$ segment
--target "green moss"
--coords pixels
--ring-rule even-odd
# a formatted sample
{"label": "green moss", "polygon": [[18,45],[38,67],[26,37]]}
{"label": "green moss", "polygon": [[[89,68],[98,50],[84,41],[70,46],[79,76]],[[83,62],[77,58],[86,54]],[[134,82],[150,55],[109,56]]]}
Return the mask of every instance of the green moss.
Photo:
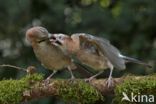
{"label": "green moss", "polygon": [[34,73],[36,74],[28,75],[27,75],[20,80],[28,81],[32,80],[33,81],[41,81],[43,79],[43,75],[41,74],[40,74]]}
{"label": "green moss", "polygon": [[60,96],[64,99],[62,100],[73,102],[79,102],[83,104],[92,104],[90,103],[94,104],[95,102],[100,100],[103,101],[103,97],[102,96],[95,88],[88,84],[83,81],[77,80],[73,82],[68,81],[70,82],[63,82],[63,80],[61,84],[59,80],[60,86],[59,91],[58,91]]}
{"label": "green moss", "polygon": [[120,104],[120,103],[125,104],[130,104],[130,102],[125,101],[121,102],[122,97],[123,97],[122,93],[125,92],[129,97],[133,91],[134,94],[139,94],[152,95],[156,95],[156,77],[154,74],[153,76],[149,76],[141,77],[130,76],[125,79],[124,83],[121,84],[116,87],[115,91],[115,95],[116,97],[115,96],[114,102]]}
{"label": "green moss", "polygon": [[22,99],[22,92],[26,90],[27,89],[29,89],[30,81],[38,81],[42,79],[43,79],[42,75],[38,74],[34,74],[32,75],[28,75],[23,78],[19,80],[14,80],[12,79],[8,80],[4,80],[0,81],[0,104],[18,104]]}

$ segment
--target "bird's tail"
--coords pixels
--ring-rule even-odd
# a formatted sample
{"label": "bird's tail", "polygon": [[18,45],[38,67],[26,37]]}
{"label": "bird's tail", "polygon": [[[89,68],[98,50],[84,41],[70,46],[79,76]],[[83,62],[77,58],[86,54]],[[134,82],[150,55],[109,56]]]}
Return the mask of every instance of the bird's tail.
{"label": "bird's tail", "polygon": [[122,56],[123,60],[124,58],[126,62],[131,62],[135,63],[146,66],[147,67],[152,68],[152,66],[147,63],[144,62],[137,59],[125,56]]}

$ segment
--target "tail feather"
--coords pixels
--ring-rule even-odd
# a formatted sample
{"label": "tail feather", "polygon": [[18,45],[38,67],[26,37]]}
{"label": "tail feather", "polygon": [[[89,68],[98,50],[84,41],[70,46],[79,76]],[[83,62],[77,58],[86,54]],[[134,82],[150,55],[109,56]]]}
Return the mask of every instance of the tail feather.
{"label": "tail feather", "polygon": [[144,62],[137,59],[125,56],[122,56],[123,60],[124,58],[126,62],[131,62],[143,65],[147,67],[152,68],[152,66],[147,63]]}

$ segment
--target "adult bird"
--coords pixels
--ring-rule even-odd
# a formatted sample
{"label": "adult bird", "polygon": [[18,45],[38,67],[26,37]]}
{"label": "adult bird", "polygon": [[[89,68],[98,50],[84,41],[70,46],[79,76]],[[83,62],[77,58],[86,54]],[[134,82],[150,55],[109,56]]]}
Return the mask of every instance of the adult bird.
{"label": "adult bird", "polygon": [[[48,30],[43,27],[37,26],[38,27],[33,27],[27,30],[26,33],[26,37],[27,39],[30,43],[37,58],[42,64],[44,67],[50,70],[53,70],[53,73],[46,79],[50,79],[58,70],[65,68],[68,68],[69,72],[70,70],[71,77],[73,80],[74,76],[72,73],[72,69],[76,68],[75,67],[75,66],[72,61],[70,57],[66,54],[60,50],[60,48],[52,44],[51,43],[49,39],[50,34],[51,35],[48,31]],[[52,39],[51,40],[52,42]]]}
{"label": "adult bird", "polygon": [[[119,50],[110,43],[111,42],[105,39],[88,34],[82,33],[75,33],[77,34],[73,34],[70,36],[63,34],[53,34],[53,36],[57,42],[53,43],[55,45],[59,47],[60,47],[61,50],[65,51],[70,55],[75,55],[75,56],[81,63],[90,67],[100,72],[92,76],[88,79],[89,81],[101,74],[104,70],[105,69],[109,68],[110,69],[110,73],[107,82],[108,87],[112,86],[113,84],[112,77],[112,73],[114,68],[121,70],[124,70],[126,67],[125,63],[126,64],[127,62],[131,62],[144,65],[150,67],[150,65],[136,59],[125,56],[121,54]],[[58,43],[59,41],[59,45]]]}

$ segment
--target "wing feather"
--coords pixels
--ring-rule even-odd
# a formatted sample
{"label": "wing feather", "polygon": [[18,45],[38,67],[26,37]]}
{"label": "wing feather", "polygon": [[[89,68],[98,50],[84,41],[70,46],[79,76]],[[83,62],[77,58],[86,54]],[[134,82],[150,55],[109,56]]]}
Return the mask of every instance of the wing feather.
{"label": "wing feather", "polygon": [[115,68],[120,69],[125,69],[125,61],[124,59],[120,57],[120,52],[117,48],[110,44],[110,42],[106,39],[98,37],[96,37],[92,35],[83,33],[81,33],[77,34],[79,33],[75,34],[76,35],[78,35],[81,42],[82,41],[83,41],[87,43],[92,45],[96,45],[97,48],[98,46],[98,50],[102,53],[105,58],[106,56],[108,60],[112,63]]}

